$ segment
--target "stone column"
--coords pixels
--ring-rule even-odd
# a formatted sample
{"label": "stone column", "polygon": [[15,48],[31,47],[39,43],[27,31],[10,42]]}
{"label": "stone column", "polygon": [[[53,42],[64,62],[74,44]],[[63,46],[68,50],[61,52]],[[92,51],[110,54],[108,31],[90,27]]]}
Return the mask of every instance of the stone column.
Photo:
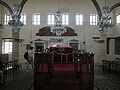
{"label": "stone column", "polygon": [[[11,0],[13,1],[9,0],[11,1],[5,0],[0,0],[0,3],[4,6],[9,10],[11,14],[11,18],[8,24],[11,26],[12,26],[12,35],[13,45],[12,50],[13,48],[12,53],[12,60],[18,60],[19,58],[19,31],[21,26],[23,26],[23,24],[20,20],[20,14],[23,8],[23,7],[27,1],[28,0]],[[1,43],[1,39],[0,41]]]}
{"label": "stone column", "polygon": [[12,27],[12,36],[13,44],[12,47],[13,45],[12,50],[12,60],[19,60],[19,31],[21,26],[23,26],[23,24],[20,20],[20,7],[21,9],[20,5],[14,4],[12,10],[11,17],[12,15],[12,20],[9,21],[9,25],[13,26]]}
{"label": "stone column", "polygon": [[13,30],[12,35],[13,44],[12,47],[12,60],[19,60],[19,32],[14,32]]}

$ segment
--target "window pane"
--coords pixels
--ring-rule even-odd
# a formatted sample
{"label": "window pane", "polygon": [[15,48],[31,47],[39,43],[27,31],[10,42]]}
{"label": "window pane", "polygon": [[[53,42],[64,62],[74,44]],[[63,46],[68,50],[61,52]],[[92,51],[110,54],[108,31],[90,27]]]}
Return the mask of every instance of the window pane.
{"label": "window pane", "polygon": [[97,15],[95,14],[90,14],[90,25],[97,25]]}
{"label": "window pane", "polygon": [[5,39],[3,40],[2,41],[2,54],[8,54],[12,53],[12,44],[11,39]]}
{"label": "window pane", "polygon": [[65,15],[62,15],[62,24],[65,25]]}
{"label": "window pane", "polygon": [[48,25],[54,25],[54,14],[48,14]]}
{"label": "window pane", "polygon": [[69,23],[69,18],[68,14],[63,14],[62,17],[62,24],[64,25],[68,25]]}
{"label": "window pane", "polygon": [[32,24],[35,25],[40,25],[40,14],[39,13],[35,13],[33,16],[33,20]]}
{"label": "window pane", "polygon": [[83,25],[83,15],[77,14],[76,17],[76,25]]}
{"label": "window pane", "polygon": [[69,22],[68,18],[68,15],[66,15],[66,25],[68,25],[68,20]]}
{"label": "window pane", "polygon": [[120,15],[117,15],[116,19],[116,23],[119,24],[120,22]]}
{"label": "window pane", "polygon": [[21,14],[21,18],[20,20],[25,26],[26,24],[26,14],[24,13],[25,14]]}
{"label": "window pane", "polygon": [[4,24],[7,25],[8,25],[8,23],[11,19],[11,15],[6,15],[5,13]]}

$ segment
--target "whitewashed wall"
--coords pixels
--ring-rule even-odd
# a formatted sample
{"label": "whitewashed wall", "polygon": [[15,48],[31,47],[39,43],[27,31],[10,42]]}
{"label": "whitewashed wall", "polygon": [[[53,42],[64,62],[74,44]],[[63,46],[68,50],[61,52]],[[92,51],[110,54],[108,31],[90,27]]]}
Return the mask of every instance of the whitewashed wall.
{"label": "whitewashed wall", "polygon": [[[108,60],[113,60],[118,57],[119,59],[120,57],[120,55],[115,55],[115,40],[113,39],[111,39],[109,43],[110,47],[110,53],[111,54],[107,55]],[[116,37],[120,36],[120,24],[115,24],[114,27],[114,36]],[[114,11],[114,23],[116,23],[116,17],[119,13],[120,15],[120,7],[116,7],[118,8],[114,9],[113,13]]]}
{"label": "whitewashed wall", "polygon": [[[89,15],[92,14],[97,14],[95,7],[91,1],[92,0],[60,0],[60,7],[63,8],[68,9],[65,12],[69,14],[69,24],[68,26],[73,28],[78,35],[79,36],[71,37],[62,37],[64,38],[64,42],[66,45],[66,42],[72,39],[76,39],[81,42],[86,41],[86,50],[95,53],[95,61],[96,63],[100,63],[102,59],[105,59],[106,57],[106,42],[104,43],[100,43],[94,42],[96,41],[91,38],[94,36],[99,36],[99,31],[98,31],[96,26],[90,26],[89,23]],[[45,37],[35,36],[35,35],[38,31],[38,29],[43,28],[41,27],[47,26],[47,14],[49,13],[53,13],[57,11],[58,7],[58,0],[28,0],[23,9],[22,13],[26,13],[27,17],[27,25],[23,26],[21,29],[20,34],[20,38],[25,40],[22,42],[24,43],[20,43],[20,47],[19,52],[20,52],[19,59],[20,63],[24,63],[26,61],[23,59],[23,55],[25,51],[25,45],[29,43],[29,42],[37,39],[48,40],[53,37]],[[33,26],[31,23],[32,19],[32,14],[35,13],[40,13],[41,15],[41,25],[37,26]],[[84,18],[84,25],[80,26],[76,26],[75,23],[75,17],[76,13],[80,13],[83,14]],[[5,26],[4,31],[3,29],[1,37],[4,38],[12,37],[11,31],[11,27],[9,26]],[[108,36],[114,36],[114,28],[108,32]],[[2,15],[4,16],[5,13],[8,13],[8,11],[5,7]],[[99,0],[100,5],[102,2],[103,4],[103,0]],[[110,5],[113,3],[109,3]],[[117,30],[118,31],[119,27]]]}

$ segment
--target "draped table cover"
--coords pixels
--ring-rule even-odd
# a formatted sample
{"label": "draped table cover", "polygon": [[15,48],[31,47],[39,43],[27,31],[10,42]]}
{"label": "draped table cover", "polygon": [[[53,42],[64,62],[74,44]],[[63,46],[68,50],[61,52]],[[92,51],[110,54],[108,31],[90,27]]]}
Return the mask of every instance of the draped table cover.
{"label": "draped table cover", "polygon": [[61,62],[65,63],[66,61],[66,63],[73,62],[74,53],[74,49],[72,47],[64,46],[56,46],[54,47],[50,47],[50,52],[53,52],[54,54],[54,62]]}

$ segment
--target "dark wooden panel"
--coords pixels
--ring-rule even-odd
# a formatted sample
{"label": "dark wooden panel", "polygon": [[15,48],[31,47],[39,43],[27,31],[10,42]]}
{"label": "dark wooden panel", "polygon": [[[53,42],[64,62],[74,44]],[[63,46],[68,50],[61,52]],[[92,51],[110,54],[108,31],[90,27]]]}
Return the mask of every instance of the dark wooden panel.
{"label": "dark wooden panel", "polygon": [[[54,34],[50,31],[50,27],[44,27],[38,30],[40,31],[37,33],[36,32],[36,36],[56,36],[56,34]],[[60,36],[77,36],[77,33],[75,33],[75,30],[70,27],[65,27],[67,30],[68,31]]]}
{"label": "dark wooden panel", "polygon": [[9,54],[0,54],[0,61],[4,62],[8,62],[9,60]]}

